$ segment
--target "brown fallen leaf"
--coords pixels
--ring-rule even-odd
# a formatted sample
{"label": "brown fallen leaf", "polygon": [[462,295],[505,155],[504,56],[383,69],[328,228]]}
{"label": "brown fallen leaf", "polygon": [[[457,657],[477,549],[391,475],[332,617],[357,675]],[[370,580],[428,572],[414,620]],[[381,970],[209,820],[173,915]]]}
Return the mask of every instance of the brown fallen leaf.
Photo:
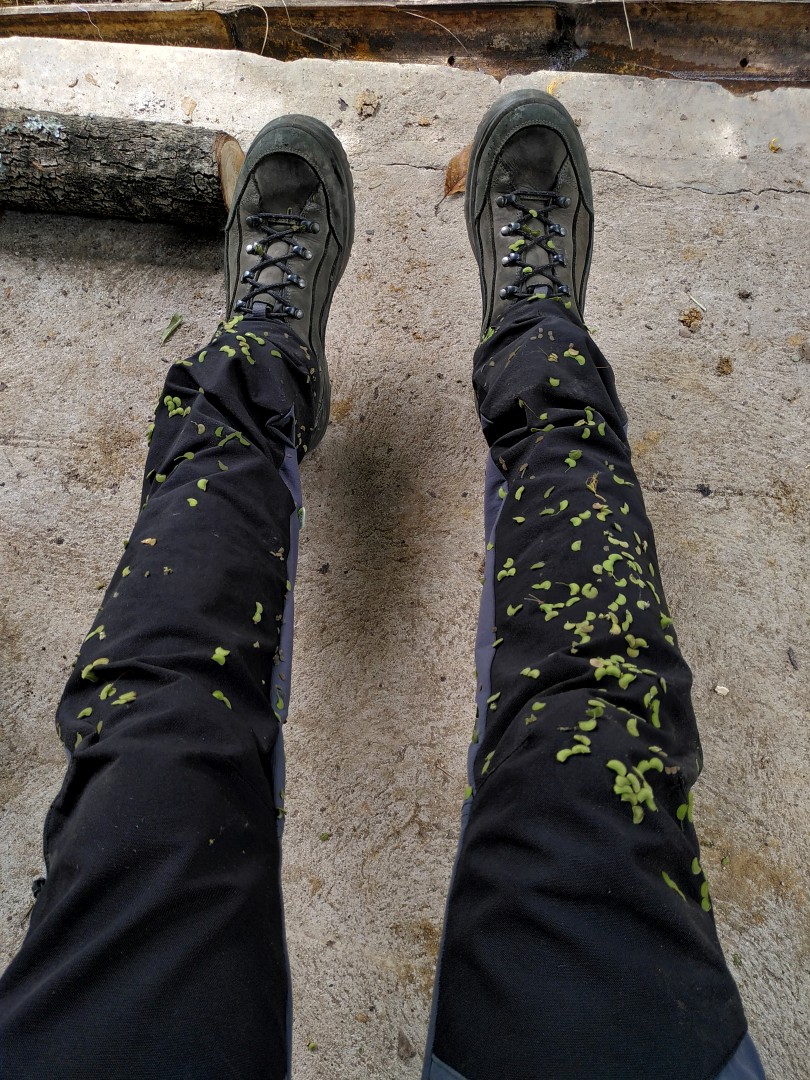
{"label": "brown fallen leaf", "polygon": [[774,153],[780,152],[782,148],[780,143],[777,138],[772,138],[769,143],[769,150]]}
{"label": "brown fallen leaf", "polygon": [[469,144],[455,155],[448,164],[445,174],[445,197],[465,192],[466,180],[472,144]]}
{"label": "brown fallen leaf", "polygon": [[141,541],[142,544],[150,546],[155,546],[157,539],[155,538],[146,538]]}
{"label": "brown fallen leaf", "polygon": [[213,152],[219,166],[220,184],[226,209],[230,210],[238,177],[245,158],[245,154],[236,139],[222,132],[214,141]]}
{"label": "brown fallen leaf", "polygon": [[84,77],[87,82],[97,87],[99,84],[91,73],[86,73]]}
{"label": "brown fallen leaf", "polygon": [[196,100],[190,97],[183,97],[181,101],[181,108],[187,117],[191,118],[198,104]]}

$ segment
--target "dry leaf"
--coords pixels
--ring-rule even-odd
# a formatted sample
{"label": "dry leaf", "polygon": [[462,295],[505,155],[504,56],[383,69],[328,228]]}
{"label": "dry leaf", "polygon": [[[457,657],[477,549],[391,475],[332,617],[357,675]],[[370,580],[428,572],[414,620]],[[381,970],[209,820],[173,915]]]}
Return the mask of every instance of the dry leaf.
{"label": "dry leaf", "polygon": [[184,97],[181,101],[181,108],[187,117],[191,118],[193,113],[197,106],[197,101],[189,97]]}
{"label": "dry leaf", "polygon": [[220,184],[226,209],[230,210],[232,203],[238,176],[245,158],[244,152],[237,141],[226,133],[221,133],[214,142],[213,152],[219,166]]}
{"label": "dry leaf", "polygon": [[465,192],[467,173],[472,145],[469,144],[452,158],[446,169],[445,176],[445,197]]}
{"label": "dry leaf", "polygon": [[141,541],[142,544],[150,546],[155,546],[157,539],[152,537],[153,538],[146,538]]}
{"label": "dry leaf", "polygon": [[769,143],[769,150],[774,153],[780,152],[782,148],[777,138],[772,138]]}
{"label": "dry leaf", "polygon": [[99,85],[98,83],[91,73],[86,73],[84,77],[87,82],[95,86]]}

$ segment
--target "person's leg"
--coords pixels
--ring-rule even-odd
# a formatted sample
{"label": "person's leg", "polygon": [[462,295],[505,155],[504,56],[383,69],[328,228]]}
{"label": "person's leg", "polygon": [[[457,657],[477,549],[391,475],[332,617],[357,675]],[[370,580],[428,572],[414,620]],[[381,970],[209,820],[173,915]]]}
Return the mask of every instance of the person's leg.
{"label": "person's leg", "polygon": [[591,237],[590,183],[578,132],[557,101],[525,92],[505,97],[485,118],[473,149],[468,184],[468,223],[482,275],[486,328],[474,361],[474,385],[487,444],[486,571],[477,648],[478,704],[459,851],[450,891],[424,1073],[425,1080],[540,1080],[708,1080],[718,1075],[738,1050],[746,1033],[745,1016],[718,942],[692,818],[691,788],[701,768],[701,750],[690,698],[691,674],[680,653],[660,580],[653,536],[631,460],[612,372],[581,323]]}
{"label": "person's leg", "polygon": [[[321,436],[328,418],[328,378],[323,355],[323,331],[331,297],[351,247],[353,212],[350,174],[340,145],[328,129],[306,118],[283,118],[264,129],[247,155],[227,232],[228,320],[206,347],[171,368],[152,427],[140,516],[59,705],[57,725],[69,757],[68,773],[44,827],[47,876],[41,885],[23,946],[0,981],[0,1074],[10,1080],[48,1076],[86,1080],[283,1079],[289,1072],[289,988],[279,876],[284,800],[282,735],[289,700],[293,588],[301,504],[298,461]],[[312,274],[307,289],[289,276],[302,259]]]}

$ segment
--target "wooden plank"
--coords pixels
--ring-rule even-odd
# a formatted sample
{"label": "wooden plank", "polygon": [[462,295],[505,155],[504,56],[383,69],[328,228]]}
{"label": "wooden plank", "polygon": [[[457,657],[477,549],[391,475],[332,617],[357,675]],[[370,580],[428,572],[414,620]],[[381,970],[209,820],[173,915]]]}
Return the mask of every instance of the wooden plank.
{"label": "wooden plank", "polygon": [[748,89],[757,84],[810,85],[810,21],[805,0],[674,0],[662,3],[628,2],[626,8],[634,40],[631,49],[622,5],[612,0],[584,3],[561,0],[416,0],[411,4],[369,0],[287,0],[288,6],[208,2],[202,11],[176,0],[88,0],[81,8],[76,4],[0,6],[0,36],[23,35],[244,50],[284,60],[312,57],[443,63],[498,75],[543,68],[716,78]]}

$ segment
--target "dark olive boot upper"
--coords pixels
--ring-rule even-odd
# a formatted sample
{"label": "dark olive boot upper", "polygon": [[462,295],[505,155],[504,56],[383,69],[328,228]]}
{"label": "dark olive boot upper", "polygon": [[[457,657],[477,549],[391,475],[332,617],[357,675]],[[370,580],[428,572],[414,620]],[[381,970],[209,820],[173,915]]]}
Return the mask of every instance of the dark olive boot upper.
{"label": "dark olive boot upper", "polygon": [[503,96],[489,110],[479,126],[471,152],[466,189],[466,215],[469,237],[479,266],[483,304],[483,329],[493,326],[515,301],[532,296],[558,299],[581,320],[590,263],[593,228],[592,195],[588,163],[579,133],[566,109],[554,97],[536,90],[521,90]]}
{"label": "dark olive boot upper", "polygon": [[283,116],[266,125],[251,144],[238,179],[226,228],[225,277],[228,319],[237,314],[287,322],[308,347],[320,368],[319,393],[309,447],[314,447],[323,435],[329,418],[330,387],[324,351],[325,329],[334,291],[348,261],[354,233],[354,207],[352,179],[345,153],[334,133],[320,121],[306,116]]}

